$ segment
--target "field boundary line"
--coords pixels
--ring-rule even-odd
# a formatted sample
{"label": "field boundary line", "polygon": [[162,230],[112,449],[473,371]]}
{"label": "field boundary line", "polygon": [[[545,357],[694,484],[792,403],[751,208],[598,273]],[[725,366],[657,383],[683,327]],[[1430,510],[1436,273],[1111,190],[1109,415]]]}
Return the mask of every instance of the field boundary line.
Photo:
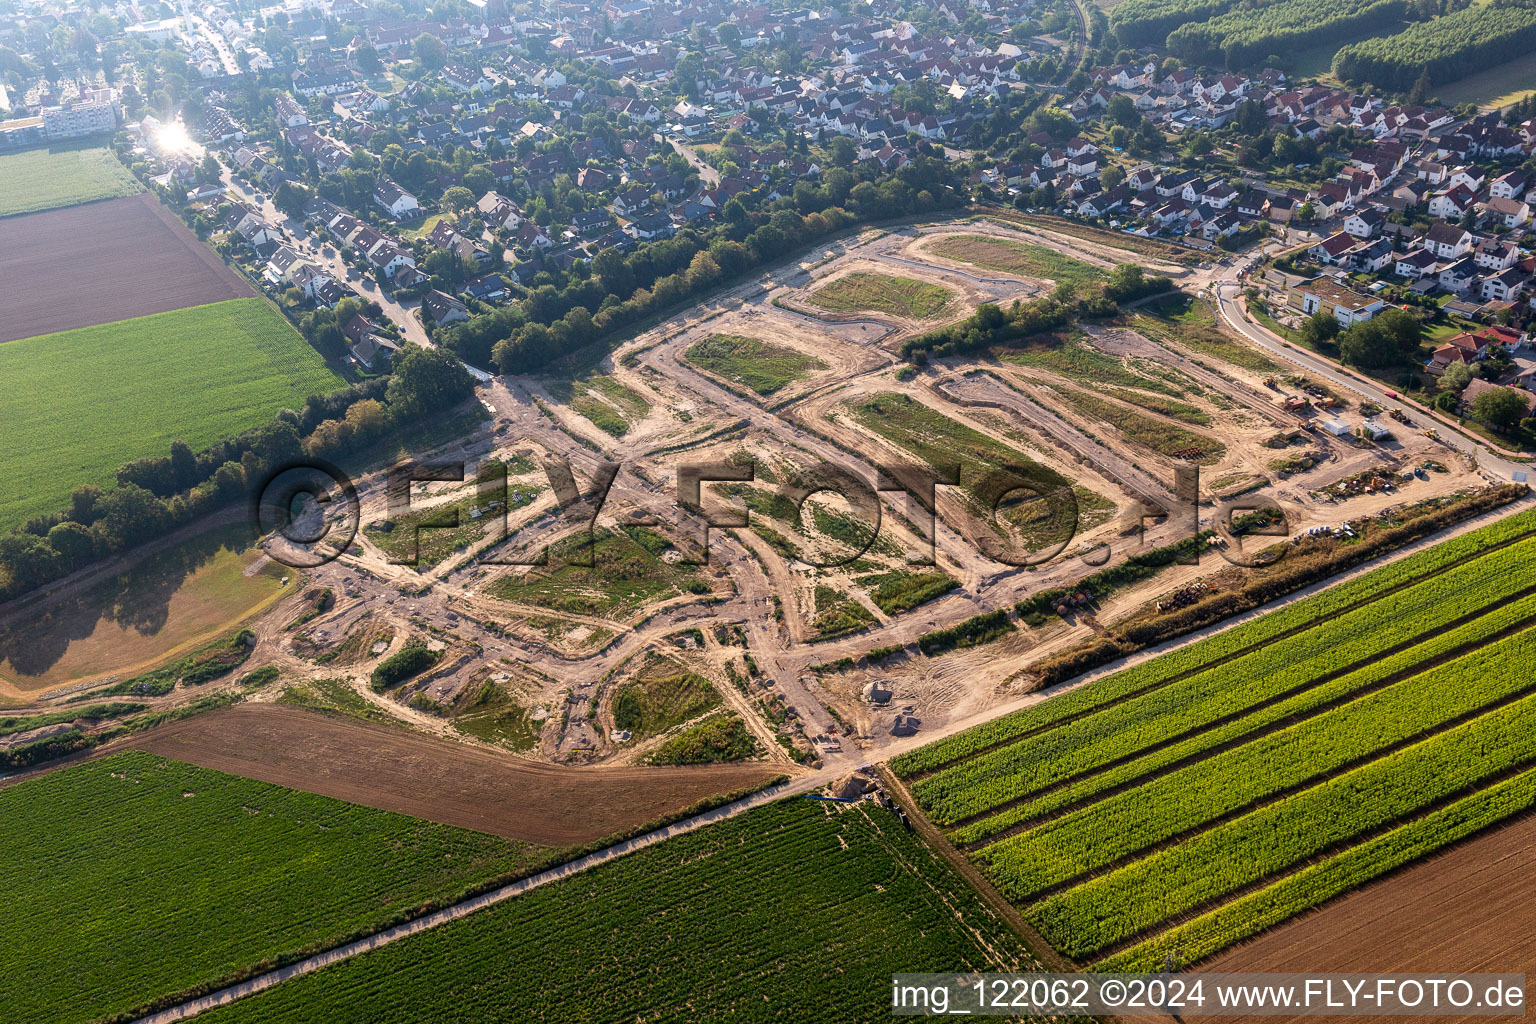
{"label": "field boundary line", "polygon": [[876,767],[881,781],[893,798],[905,812],[922,840],[935,852],[940,855],[1021,938],[1033,956],[1044,966],[1054,971],[1074,973],[1081,969],[1058,952],[1023,916],[1019,909],[1005,898],[970,859],[958,851],[923,813],[901,779],[891,772],[887,764],[882,763]]}
{"label": "field boundary line", "polygon": [[321,969],[465,917],[530,891],[601,865],[677,836],[781,799],[819,788],[837,773],[833,768],[753,793],[741,799],[629,839],[464,900],[284,966],[132,1020],[131,1024],[170,1024],[263,992],[291,979],[316,972]]}

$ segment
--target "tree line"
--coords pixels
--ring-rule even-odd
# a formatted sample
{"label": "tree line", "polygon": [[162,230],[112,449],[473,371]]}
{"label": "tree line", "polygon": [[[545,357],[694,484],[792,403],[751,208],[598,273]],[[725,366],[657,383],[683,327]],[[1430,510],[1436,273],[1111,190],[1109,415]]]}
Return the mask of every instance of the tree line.
{"label": "tree line", "polygon": [[197,452],[181,441],[174,442],[168,455],[134,460],[117,469],[115,487],[84,485],[74,489],[69,506],[54,514],[35,517],[0,538],[0,600],[13,598],[56,580],[91,563],[127,551],[245,500],[269,472],[307,457],[332,459],[364,450],[392,430],[463,402],[473,393],[473,378],[448,354],[407,345],[397,357],[392,375],[309,397],[302,410],[282,409],[270,422]]}

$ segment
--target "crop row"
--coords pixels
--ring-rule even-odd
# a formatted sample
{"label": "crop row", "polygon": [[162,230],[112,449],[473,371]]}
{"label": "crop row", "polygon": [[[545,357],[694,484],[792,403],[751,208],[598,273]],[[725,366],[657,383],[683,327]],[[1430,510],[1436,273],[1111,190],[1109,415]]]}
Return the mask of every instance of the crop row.
{"label": "crop row", "polygon": [[992,747],[1026,736],[1050,725],[1120,701],[1213,664],[1223,662],[1297,631],[1316,628],[1359,604],[1375,600],[1420,579],[1490,554],[1502,546],[1536,532],[1536,510],[1528,510],[1403,558],[1239,626],[944,740],[893,759],[891,768],[905,778],[927,773]]}
{"label": "crop row", "polygon": [[1075,958],[1094,955],[1165,920],[1289,869],[1305,859],[1341,845],[1354,843],[1373,830],[1408,817],[1536,758],[1536,731],[1528,727],[1536,698],[1529,696],[1424,741],[1350,771],[1065,892],[1031,908],[1030,919],[1054,947]]}
{"label": "crop row", "polygon": [[1529,770],[1310,866],[1094,964],[1097,971],[1148,971],[1158,969],[1174,950],[1188,963],[1196,962],[1411,862],[1419,860],[1536,805],[1536,770]]}
{"label": "crop row", "polygon": [[1536,563],[1535,537],[1490,558],[1459,567],[1340,616],[1315,629],[1280,640],[1241,657],[1034,736],[1030,742],[1006,746],[941,771],[916,783],[912,791],[936,823],[951,824],[1028,796],[1062,780],[1136,754],[1151,747],[1356,668],[1396,644],[1434,633],[1473,610],[1507,599],[1533,585],[1523,574],[1509,571],[1511,566]]}
{"label": "crop row", "polygon": [[1264,60],[1267,56],[1293,52],[1332,37],[1396,25],[1407,14],[1406,0],[1281,0],[1266,6],[1237,9],[1207,21],[1187,23],[1173,30],[1165,39],[1168,52],[1191,64],[1206,64],[1221,60],[1231,67],[1242,67]]}
{"label": "crop row", "polygon": [[1414,646],[1269,705],[1248,716],[1223,724],[1049,791],[1037,797],[1008,806],[1006,810],[949,832],[955,842],[966,844],[982,842],[1020,825],[1090,800],[1104,792],[1142,780],[1167,767],[1236,740],[1247,733],[1314,714],[1336,701],[1479,644],[1536,619],[1536,595],[1531,595],[1505,605],[1451,629],[1432,635]]}
{"label": "crop row", "polygon": [[69,1024],[114,1016],[267,962],[376,930],[429,901],[446,900],[553,860],[556,851],[363,807],[138,753],[123,753],[67,768],[0,791],[0,890],[7,894],[0,916],[0,1001],[6,1021]]}
{"label": "crop row", "polygon": [[1527,667],[1536,657],[1536,632],[1528,630],[1309,720],[1166,775],[988,847],[983,854],[992,878],[1009,897],[1020,901],[1263,800],[1440,727],[1531,685]]}
{"label": "crop row", "polygon": [[727,1020],[739,1022],[802,1020],[873,1020],[889,1015],[889,976],[917,962],[938,970],[1034,970],[1021,944],[949,867],[883,809],[864,806],[833,813],[809,800],[787,800],[673,839],[527,893],[492,908],[289,982],[206,1015],[210,1022],[422,1024],[471,1020],[485,1024],[539,1020]]}
{"label": "crop row", "polygon": [[1232,7],[1235,0],[1125,0],[1110,13],[1110,24],[1121,45],[1128,47],[1152,46],[1160,47],[1170,32],[1184,24],[1203,21],[1220,15]]}
{"label": "crop row", "polygon": [[1450,82],[1529,52],[1536,43],[1536,0],[1492,0],[1488,3],[1476,4],[1434,20],[1417,23],[1396,34],[1374,38],[1342,47],[1333,57],[1332,70],[1341,80],[1371,84],[1389,90],[1408,90],[1424,75],[1433,84]]}

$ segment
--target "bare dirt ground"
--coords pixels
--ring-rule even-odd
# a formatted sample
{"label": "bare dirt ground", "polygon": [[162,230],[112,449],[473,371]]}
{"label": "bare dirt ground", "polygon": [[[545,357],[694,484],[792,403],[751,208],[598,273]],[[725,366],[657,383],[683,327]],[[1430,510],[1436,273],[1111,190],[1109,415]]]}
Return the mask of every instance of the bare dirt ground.
{"label": "bare dirt ground", "polygon": [[[1330,903],[1318,911],[1280,927],[1203,965],[1197,973],[1237,972],[1434,973],[1476,972],[1536,974],[1536,814],[1461,844],[1444,853]],[[1419,1017],[1414,1019],[1445,1022],[1487,1018],[1448,1015]],[[1263,1021],[1300,1021],[1302,1017],[1264,1016]],[[1339,1016],[1330,1020],[1363,1021],[1380,1018]]]}
{"label": "bare dirt ground", "polygon": [[150,193],[0,220],[0,280],[4,280],[5,302],[0,308],[0,342],[89,326],[253,295],[253,291]]}
{"label": "bare dirt ground", "polygon": [[398,729],[271,704],[248,704],[212,712],[145,733],[126,745],[181,761],[368,806],[507,837],[554,846],[581,845],[674,813],[709,796],[744,788],[779,773],[762,764],[704,766],[697,768],[564,768],[436,740]]}

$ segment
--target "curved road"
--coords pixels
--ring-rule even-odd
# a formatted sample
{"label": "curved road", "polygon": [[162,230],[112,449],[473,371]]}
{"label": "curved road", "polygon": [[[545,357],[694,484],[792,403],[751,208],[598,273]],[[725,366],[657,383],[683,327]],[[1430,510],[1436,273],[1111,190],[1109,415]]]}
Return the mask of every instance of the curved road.
{"label": "curved road", "polygon": [[[1221,316],[1227,324],[1263,350],[1389,410],[1396,409],[1407,415],[1409,425],[1422,430],[1433,427],[1443,442],[1472,458],[1481,471],[1502,481],[1524,481],[1531,467],[1498,454],[1481,441],[1442,421],[1428,415],[1419,407],[1396,398],[1386,389],[1374,382],[1350,372],[1333,361],[1298,348],[1249,318],[1242,296],[1243,283],[1234,276],[1211,281],[1209,286]],[[1263,256],[1258,253],[1233,265],[1232,271],[1251,269]]]}

